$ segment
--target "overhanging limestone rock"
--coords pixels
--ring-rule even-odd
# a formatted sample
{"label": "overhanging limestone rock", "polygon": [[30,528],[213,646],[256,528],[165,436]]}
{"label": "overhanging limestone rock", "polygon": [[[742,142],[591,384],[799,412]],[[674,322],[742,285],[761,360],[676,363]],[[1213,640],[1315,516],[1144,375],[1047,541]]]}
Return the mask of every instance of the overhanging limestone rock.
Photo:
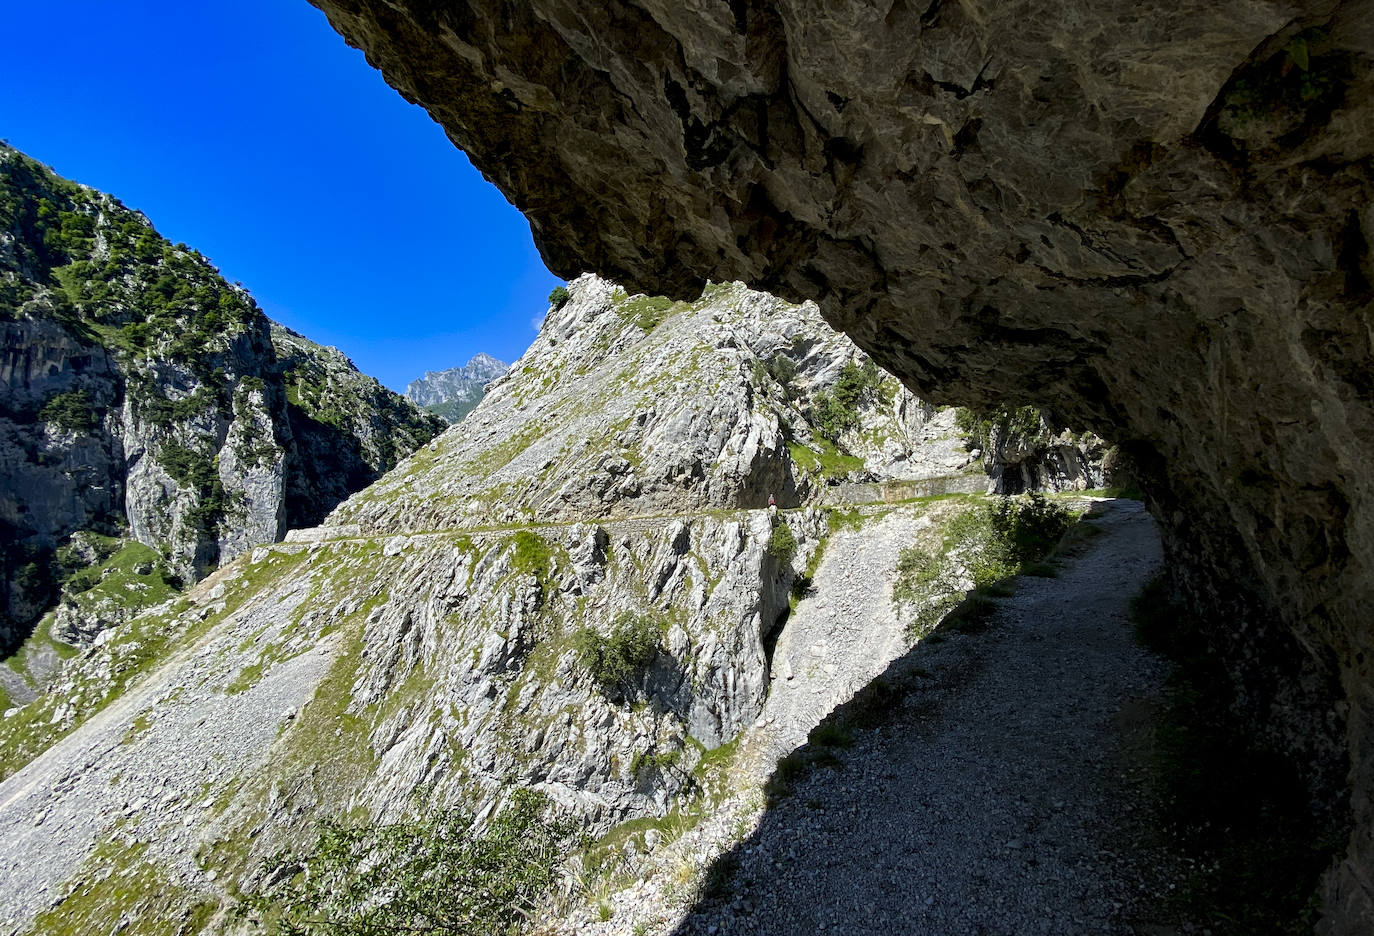
{"label": "overhanging limestone rock", "polygon": [[1119,442],[1139,463],[1184,587],[1216,623],[1211,639],[1228,658],[1257,725],[1308,765],[1314,790],[1348,789],[1356,833],[1326,887],[1327,924],[1336,932],[1365,932],[1374,922],[1374,641],[1367,615],[1374,602],[1374,397],[1371,168],[1374,2],[1230,0],[1178,9],[1144,8],[1132,0],[996,3],[681,2],[314,0],[405,96],[424,105],[491,180],[526,213],[546,261],[564,276],[590,268],[644,292],[694,296],[703,279],[741,279],[793,299],[816,298],[827,317],[922,395],[974,405],[1004,400],[1036,402]]}

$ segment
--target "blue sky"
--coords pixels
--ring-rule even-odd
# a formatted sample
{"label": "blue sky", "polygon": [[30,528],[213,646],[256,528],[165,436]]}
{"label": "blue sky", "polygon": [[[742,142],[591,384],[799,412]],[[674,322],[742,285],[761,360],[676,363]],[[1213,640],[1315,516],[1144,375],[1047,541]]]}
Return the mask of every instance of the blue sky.
{"label": "blue sky", "polygon": [[107,191],[147,214],[164,237],[196,247],[216,263],[227,279],[247,285],[268,315],[323,344],[339,346],[361,369],[397,390],[422,373],[464,363],[480,350],[512,362],[531,342],[548,293],[558,282],[540,261],[524,218],[482,177],[423,110],[404,101],[304,0],[129,0],[46,0],[7,5],[0,62],[0,137],[73,180]]}

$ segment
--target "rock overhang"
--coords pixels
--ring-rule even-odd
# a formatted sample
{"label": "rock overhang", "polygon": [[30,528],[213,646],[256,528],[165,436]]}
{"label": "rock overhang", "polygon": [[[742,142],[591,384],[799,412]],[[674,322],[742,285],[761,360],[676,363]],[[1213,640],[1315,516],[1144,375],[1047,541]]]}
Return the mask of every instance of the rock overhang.
{"label": "rock overhang", "polygon": [[422,104],[526,216],[547,263],[561,275],[592,269],[644,292],[694,297],[704,279],[742,280],[790,299],[816,298],[828,319],[924,396],[965,403],[1036,402],[1122,443],[1140,465],[1184,587],[1216,623],[1210,638],[1229,659],[1262,729],[1310,764],[1315,789],[1348,788],[1356,830],[1342,868],[1328,878],[1328,919],[1354,933],[1369,922],[1374,841],[1374,641],[1365,617],[1374,600],[1374,483],[1364,469],[1374,448],[1371,142],[1374,138],[1374,3],[1232,0],[1180,9],[1141,8],[1137,2],[817,4],[803,0],[701,4],[544,0],[518,5],[314,0],[405,96]]}

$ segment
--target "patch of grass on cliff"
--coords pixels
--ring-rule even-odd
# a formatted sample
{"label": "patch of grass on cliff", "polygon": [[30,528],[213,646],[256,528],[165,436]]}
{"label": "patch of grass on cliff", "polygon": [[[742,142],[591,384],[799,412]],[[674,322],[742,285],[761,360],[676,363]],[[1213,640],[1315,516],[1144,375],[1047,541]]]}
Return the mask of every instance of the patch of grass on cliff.
{"label": "patch of grass on cliff", "polygon": [[512,537],[510,559],[512,570],[517,573],[526,574],[533,574],[542,582],[547,582],[554,570],[556,563],[554,547],[544,538],[529,530],[520,530]]}
{"label": "patch of grass on cliff", "polygon": [[1321,874],[1344,844],[1344,831],[1330,819],[1315,815],[1294,764],[1278,752],[1254,745],[1233,709],[1232,684],[1220,661],[1207,650],[1202,636],[1205,625],[1178,603],[1161,577],[1149,582],[1131,604],[1136,631],[1142,643],[1174,662],[1164,706],[1155,723],[1154,770],[1159,813],[1167,837],[1190,871],[1186,884],[1171,900],[1170,910],[1223,936],[1312,933],[1316,920],[1316,895]]}
{"label": "patch of grass on cliff", "polygon": [[179,592],[182,582],[168,570],[160,554],[142,543],[129,541],[102,563],[73,574],[67,581],[65,590],[77,605],[92,606],[104,600],[135,612],[164,602]]}
{"label": "patch of grass on cliff", "polygon": [[37,915],[30,932],[36,936],[87,936],[94,933],[118,933],[130,936],[189,936],[200,932],[219,908],[219,901],[211,895],[194,893],[173,883],[157,863],[148,857],[146,843],[128,844],[107,839],[98,845],[73,877],[71,887],[58,902]]}
{"label": "patch of grass on cliff", "polygon": [[811,474],[817,474],[828,480],[839,480],[863,468],[865,462],[860,458],[842,453],[834,443],[822,436],[813,436],[815,448],[809,447],[797,442],[788,442],[789,453],[794,463],[803,470]]}
{"label": "patch of grass on cliff", "polygon": [[651,332],[666,319],[688,308],[688,304],[679,302],[660,296],[654,297],[640,295],[615,301],[616,312],[623,318],[632,322],[646,333]]}

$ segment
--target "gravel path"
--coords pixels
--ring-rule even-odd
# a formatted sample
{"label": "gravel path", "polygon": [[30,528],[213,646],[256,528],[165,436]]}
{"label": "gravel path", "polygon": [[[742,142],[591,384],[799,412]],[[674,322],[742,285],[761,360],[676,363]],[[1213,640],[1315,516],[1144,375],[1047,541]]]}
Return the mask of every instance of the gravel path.
{"label": "gravel path", "polygon": [[735,869],[723,900],[702,902],[678,927],[677,933],[1015,934],[1165,933],[1171,930],[1144,922],[1167,873],[1147,847],[1141,742],[1149,720],[1137,715],[1160,692],[1166,672],[1162,663],[1135,645],[1127,619],[1128,602],[1160,564],[1155,528],[1140,504],[1106,503],[1093,548],[1052,579],[1020,578],[1015,598],[1004,601],[988,632],[919,645],[892,669],[914,675],[918,688],[879,727],[858,731],[852,747],[838,750],[843,769],[813,768],[732,853]]}

